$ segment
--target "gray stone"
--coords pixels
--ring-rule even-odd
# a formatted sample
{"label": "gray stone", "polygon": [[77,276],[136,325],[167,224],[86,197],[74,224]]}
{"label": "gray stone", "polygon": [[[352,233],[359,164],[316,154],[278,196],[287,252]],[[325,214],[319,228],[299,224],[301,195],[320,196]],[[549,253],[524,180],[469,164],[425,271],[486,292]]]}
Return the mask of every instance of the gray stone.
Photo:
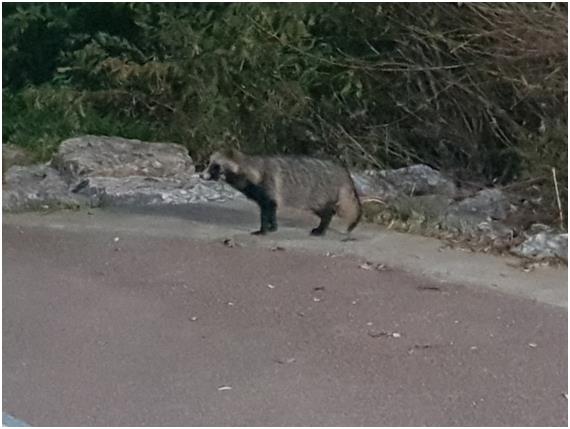
{"label": "gray stone", "polygon": [[553,257],[558,257],[568,262],[568,234],[543,231],[532,235],[519,245],[511,249],[511,252],[517,255],[529,258],[537,259],[541,259]]}
{"label": "gray stone", "polygon": [[446,213],[451,216],[470,216],[478,218],[482,220],[504,220],[508,216],[510,208],[510,203],[504,194],[499,189],[485,189],[480,191],[474,196],[466,198],[451,205]]}
{"label": "gray stone", "polygon": [[53,208],[77,208],[81,202],[69,192],[67,184],[60,176],[56,170],[46,165],[33,165],[31,166],[13,166],[5,173],[5,182],[2,195],[3,203],[3,210],[8,211],[18,211],[33,210]]}
{"label": "gray stone", "polygon": [[389,183],[388,182],[372,172],[356,173],[352,171],[351,176],[354,182],[358,195],[365,197],[376,197],[386,201],[394,198],[398,195],[398,193],[394,186]]}
{"label": "gray stone", "polygon": [[476,233],[494,238],[512,236],[513,232],[511,228],[503,224],[501,221],[507,218],[510,210],[510,204],[507,198],[500,190],[494,189],[483,189],[473,196],[452,203],[447,209],[441,219],[440,225],[443,229],[455,231],[462,233],[474,234]]}
{"label": "gray stone", "polygon": [[456,192],[456,187],[452,180],[448,179],[439,172],[426,165],[420,164],[392,170],[383,170],[378,172],[379,176],[385,179],[394,186],[396,190],[403,194],[410,196],[429,195],[437,194],[439,195],[454,196]]}
{"label": "gray stone", "polygon": [[52,163],[69,182],[73,183],[85,177],[90,176],[124,177],[133,176],[163,177],[188,176],[194,173],[194,166],[191,158],[183,146],[171,143],[151,143],[115,137],[95,136],[89,135],[66,140],[62,142],[53,158]]}
{"label": "gray stone", "polygon": [[30,164],[33,162],[33,158],[31,154],[26,150],[18,146],[6,144],[2,144],[2,167],[4,174],[11,167],[17,165],[21,166]]}
{"label": "gray stone", "polygon": [[460,213],[447,213],[441,217],[439,224],[442,230],[453,231],[463,234],[470,234],[484,236],[491,238],[502,238],[511,237],[513,234],[513,230],[499,221],[486,218],[476,214]]}
{"label": "gray stone", "polygon": [[376,197],[386,200],[390,200],[402,196],[444,195],[447,196],[454,196],[456,192],[456,188],[453,182],[429,166],[419,164],[403,168],[391,170],[368,170],[361,173],[351,173],[353,179],[359,195],[365,196]]}
{"label": "gray stone", "polygon": [[175,178],[160,178],[137,176],[123,177],[119,178],[113,177],[89,177],[84,179],[73,188],[73,192],[86,196],[93,207],[104,206],[124,206],[128,205],[139,206],[170,205],[181,205],[199,202],[214,201],[220,202],[238,198],[244,198],[242,194],[222,182],[202,181],[196,175],[185,179]]}

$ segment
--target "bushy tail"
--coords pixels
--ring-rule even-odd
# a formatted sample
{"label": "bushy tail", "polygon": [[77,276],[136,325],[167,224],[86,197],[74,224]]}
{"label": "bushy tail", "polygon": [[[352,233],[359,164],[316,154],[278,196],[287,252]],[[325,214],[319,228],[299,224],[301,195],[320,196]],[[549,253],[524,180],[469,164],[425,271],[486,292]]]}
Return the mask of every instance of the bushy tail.
{"label": "bushy tail", "polygon": [[351,232],[358,224],[362,217],[362,208],[360,200],[353,184],[350,185],[353,185],[344,187],[340,190],[337,211],[340,217],[344,218],[348,224],[347,232]]}

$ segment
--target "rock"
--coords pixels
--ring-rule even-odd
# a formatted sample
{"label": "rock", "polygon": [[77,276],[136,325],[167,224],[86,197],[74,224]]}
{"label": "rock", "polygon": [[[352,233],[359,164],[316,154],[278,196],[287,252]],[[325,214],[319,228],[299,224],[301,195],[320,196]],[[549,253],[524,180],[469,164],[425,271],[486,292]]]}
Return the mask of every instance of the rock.
{"label": "rock", "polygon": [[478,217],[484,220],[503,220],[507,218],[510,210],[510,203],[504,194],[499,189],[486,189],[479,191],[476,195],[464,199],[451,205],[447,212],[448,214],[463,215],[469,215]]}
{"label": "rock", "polygon": [[383,170],[378,172],[379,176],[385,179],[394,186],[397,191],[408,196],[432,195],[436,194],[439,195],[454,196],[456,192],[456,187],[452,180],[448,179],[439,172],[426,165],[420,164],[415,165],[393,170]]}
{"label": "rock", "polygon": [[517,255],[529,258],[538,259],[557,257],[562,259],[568,261],[568,233],[558,233],[545,231],[541,231],[528,237],[523,243],[511,249],[511,252]]}
{"label": "rock", "polygon": [[80,201],[71,194],[65,181],[61,178],[56,170],[46,165],[33,165],[31,166],[13,166],[5,173],[5,183],[2,196],[3,200],[3,210],[10,211],[16,211],[33,210],[49,208],[76,208],[80,205]]}
{"label": "rock", "polygon": [[359,173],[352,172],[351,176],[354,182],[358,195],[364,197],[364,196],[380,198],[382,200],[389,200],[394,198],[399,194],[395,188],[395,187],[372,172]]}
{"label": "rock", "polygon": [[2,167],[4,174],[11,167],[16,165],[20,166],[32,164],[33,160],[33,156],[26,150],[18,146],[6,144],[2,144]]}
{"label": "rock", "polygon": [[52,163],[69,182],[73,183],[87,176],[116,177],[139,176],[166,177],[183,176],[189,176],[194,173],[193,161],[183,146],[171,143],[151,143],[115,137],[95,136],[89,135],[66,140],[60,145],[53,159]]}
{"label": "rock", "polygon": [[96,177],[85,178],[73,188],[73,192],[86,196],[92,207],[105,206],[121,206],[130,205],[137,206],[170,205],[181,205],[199,202],[214,201],[220,202],[244,197],[228,185],[222,182],[202,181],[196,175],[186,179],[174,178],[159,178],[139,176],[121,177]]}
{"label": "rock", "polygon": [[508,200],[500,190],[494,189],[483,189],[473,196],[451,203],[444,213],[441,217],[440,225],[442,229],[463,233],[472,234],[476,233],[491,237],[491,238],[511,236],[513,233],[512,228],[505,226],[501,221],[507,218],[510,210],[510,204]]}
{"label": "rock", "polygon": [[385,200],[389,200],[401,196],[441,195],[450,196],[454,196],[456,191],[454,183],[429,166],[419,164],[403,168],[392,170],[368,170],[363,173],[350,173],[353,179],[359,195],[366,196],[377,197]]}

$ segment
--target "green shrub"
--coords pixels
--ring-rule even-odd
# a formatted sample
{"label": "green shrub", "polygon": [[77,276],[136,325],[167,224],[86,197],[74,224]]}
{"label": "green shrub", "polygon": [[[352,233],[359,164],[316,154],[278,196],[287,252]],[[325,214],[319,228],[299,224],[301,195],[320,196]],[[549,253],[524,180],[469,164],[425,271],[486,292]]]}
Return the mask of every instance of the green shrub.
{"label": "green shrub", "polygon": [[[397,167],[421,161],[453,175],[460,183],[506,184],[546,174],[554,167],[559,173],[563,192],[567,194],[567,5],[546,3],[510,4],[254,4],[250,3],[200,4],[123,3],[113,4],[9,4],[3,9],[4,115],[3,140],[36,148],[44,159],[63,138],[89,132],[185,143],[196,160],[203,161],[213,148],[230,144],[255,153],[296,153],[333,155],[355,166]],[[541,184],[551,196],[552,181]]]}

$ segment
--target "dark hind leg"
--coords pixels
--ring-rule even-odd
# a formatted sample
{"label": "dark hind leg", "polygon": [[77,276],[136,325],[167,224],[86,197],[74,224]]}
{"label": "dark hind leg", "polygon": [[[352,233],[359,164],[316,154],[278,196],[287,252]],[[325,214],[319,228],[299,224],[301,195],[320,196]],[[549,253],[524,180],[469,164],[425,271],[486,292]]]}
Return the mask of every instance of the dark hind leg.
{"label": "dark hind leg", "polygon": [[315,211],[315,214],[320,217],[320,221],[319,225],[315,228],[311,230],[311,235],[316,236],[321,236],[325,234],[328,227],[332,219],[335,214],[335,209],[333,205],[329,205],[322,209]]}

